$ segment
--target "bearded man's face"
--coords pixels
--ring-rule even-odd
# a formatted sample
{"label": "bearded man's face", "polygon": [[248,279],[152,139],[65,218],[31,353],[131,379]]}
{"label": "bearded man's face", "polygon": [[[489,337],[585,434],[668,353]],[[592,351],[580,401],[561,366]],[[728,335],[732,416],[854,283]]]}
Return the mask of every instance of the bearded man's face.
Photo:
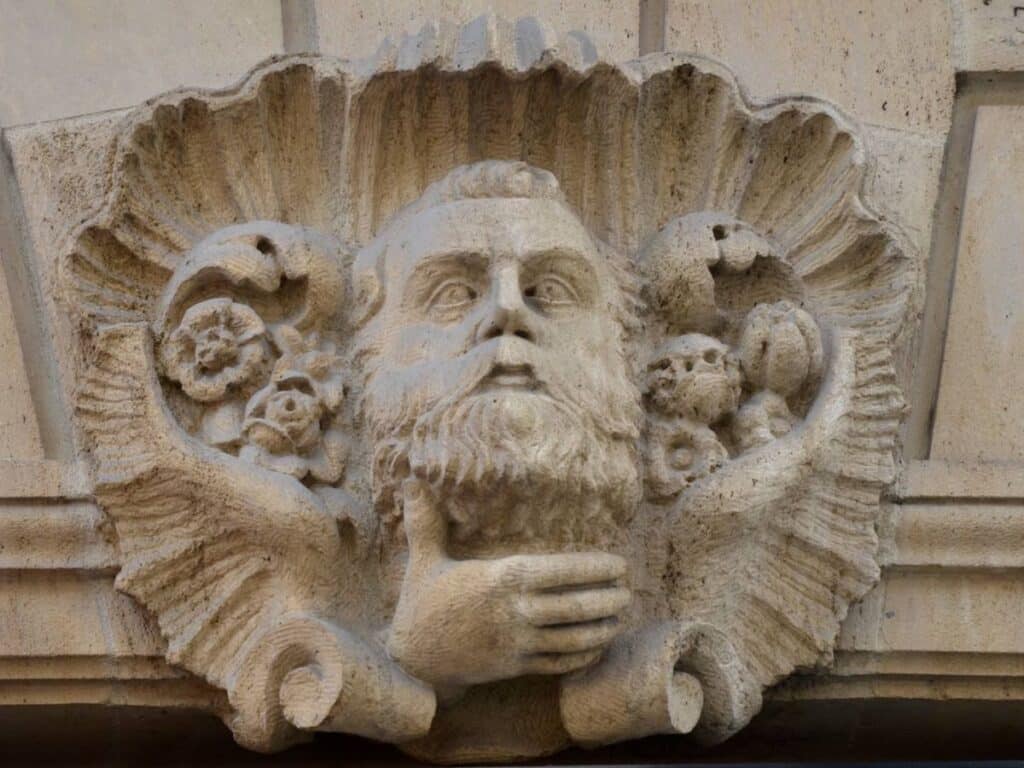
{"label": "bearded man's face", "polygon": [[638,495],[635,450],[639,418],[638,392],[629,377],[622,348],[621,291],[612,270],[579,220],[559,201],[517,198],[460,200],[428,208],[384,236],[382,280],[386,291],[383,306],[362,333],[363,365],[368,375],[362,409],[375,441],[374,485],[384,498],[410,473],[432,482],[444,498],[456,541],[532,540],[556,544],[583,543],[594,528],[615,522],[630,510]]}

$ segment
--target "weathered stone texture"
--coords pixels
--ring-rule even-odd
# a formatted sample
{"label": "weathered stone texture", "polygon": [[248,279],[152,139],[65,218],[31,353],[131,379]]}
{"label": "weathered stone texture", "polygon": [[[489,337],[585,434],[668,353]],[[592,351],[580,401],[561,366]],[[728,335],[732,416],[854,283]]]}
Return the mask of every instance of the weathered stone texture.
{"label": "weathered stone texture", "polygon": [[[0,459],[16,458],[42,459],[42,445],[24,364],[23,354],[13,316],[12,307],[4,273],[0,269],[0,360],[4,361],[0,369]],[[5,258],[12,258],[0,251],[0,263]]]}
{"label": "weathered stone texture", "polygon": [[795,93],[815,95],[833,102],[864,123],[941,135],[946,132],[953,100],[950,10],[944,0],[728,0],[667,0],[666,49],[698,52],[722,60],[735,70],[753,98],[762,100]]}
{"label": "weathered stone texture", "polygon": [[[912,311],[880,319],[893,334],[876,355],[862,352],[858,424],[841,438],[844,460],[827,451],[811,457],[818,496],[774,505],[788,513],[759,531],[770,555],[686,586],[713,559],[686,525],[672,529],[674,560],[663,553],[660,522],[643,526],[627,553],[632,581],[620,583],[618,560],[597,561],[612,576],[598,587],[605,617],[617,616],[632,589],[628,634],[591,639],[604,662],[566,685],[541,689],[526,738],[500,703],[527,699],[479,694],[439,709],[441,726],[409,750],[440,759],[505,756],[695,727],[707,705],[720,737],[757,709],[761,687],[802,668],[768,697],[1024,700],[1024,586],[1022,343],[1024,164],[1024,11],[1015,0],[526,0],[422,0],[352,3],[330,0],[0,1],[0,119],[14,198],[0,206],[0,591],[0,659],[0,705],[87,703],[187,705],[228,714],[241,742],[277,748],[315,728],[401,740],[426,728],[434,701],[405,671],[444,687],[497,673],[499,653],[470,654],[482,609],[454,622],[449,611],[491,562],[429,532],[438,504],[418,505],[416,488],[390,489],[427,528],[409,536],[420,562],[405,589],[399,567],[363,582],[378,535],[365,440],[341,446],[341,401],[322,407],[323,444],[272,428],[288,402],[283,384],[327,336],[356,326],[348,317],[310,323],[326,335],[298,340],[270,316],[253,320],[249,288],[228,300],[189,294],[198,284],[181,254],[240,279],[272,283],[255,252],[267,247],[292,269],[324,241],[276,222],[222,229],[255,218],[309,225],[344,242],[346,270],[400,208],[453,168],[481,160],[519,158],[552,172],[593,236],[637,256],[647,301],[665,314],[644,325],[650,344],[633,353],[647,395],[646,435],[637,457],[645,483],[644,512],[669,509],[708,478],[725,478],[743,453],[806,433],[814,418],[804,409],[823,375],[851,384],[815,333],[818,317],[785,300],[733,318],[727,334],[701,286],[745,272],[748,254],[775,248],[744,216],[788,243],[799,273],[773,272],[754,290],[722,289],[727,299],[801,287],[855,325],[885,304]],[[999,105],[978,110],[953,284],[928,287],[952,294],[938,400],[910,405],[936,413],[929,460],[907,462],[879,511],[878,491],[891,476],[885,457],[899,416],[898,384],[908,381],[953,105],[955,74],[997,73]],[[224,541],[262,553],[249,507],[291,509],[291,492],[316,486],[316,542],[333,542],[334,514],[343,522],[345,558],[332,551],[314,591],[316,557],[275,556],[274,579],[293,572],[324,621],[275,615],[257,627],[262,639],[233,656],[231,615],[188,602],[201,589],[162,575]],[[168,96],[160,120],[124,109],[177,86],[226,87],[271,53],[307,51],[356,60],[380,50],[385,34],[404,47],[350,66],[314,57],[255,96],[194,96],[188,109]],[[213,317],[265,357],[232,361],[218,380],[198,381],[192,353]],[[666,86],[669,56],[612,70],[638,54],[641,16],[648,46],[713,57],[735,72],[751,106],[723,97],[722,70],[705,62]],[[135,332],[83,333],[82,306],[108,288],[128,305]],[[115,140],[128,119],[142,127],[121,157],[138,151],[145,173],[123,176],[113,218],[96,216],[111,184]],[[677,590],[670,611],[724,621],[726,634],[670,623],[634,633],[669,583]],[[353,660],[383,677],[357,680],[355,691],[397,690],[353,710],[331,706]],[[473,205],[486,250],[511,220],[489,201]],[[97,229],[71,288],[60,265],[91,218]],[[332,282],[329,306],[372,303],[372,270],[364,269],[344,302]],[[374,610],[373,626],[336,618],[337,594]],[[752,686],[713,672],[733,663],[736,647],[756,675]],[[249,506],[210,480],[228,462],[230,483],[261,498]],[[256,371],[260,385],[222,413],[220,399]],[[548,57],[572,56],[545,79],[529,71],[549,43]],[[708,596],[727,593],[749,599],[751,622]],[[422,632],[417,607],[450,617],[444,631]],[[115,238],[161,264],[134,272]],[[294,648],[323,650],[319,665],[290,667]],[[703,205],[737,214],[720,220],[676,216]],[[471,574],[444,593],[432,579],[461,567]],[[160,146],[195,149],[183,164],[146,143],[157,134]],[[810,517],[838,501],[848,518],[826,524]],[[542,16],[519,26],[479,18],[487,13]],[[744,141],[761,152],[749,177],[740,171]],[[777,103],[795,94],[801,117],[779,117]],[[152,514],[188,523],[153,535]],[[467,221],[439,228],[432,212],[416,224],[458,234]],[[514,366],[496,376],[514,389],[526,374]],[[353,627],[375,650],[369,655],[340,631]],[[362,563],[341,588],[335,563]],[[870,295],[845,314],[841,304],[856,288]],[[215,573],[203,589],[235,600]],[[173,319],[156,313],[156,297],[166,290]],[[71,406],[89,433],[70,438]],[[168,396],[175,403],[165,422],[151,418]],[[44,354],[57,360],[52,378],[37,362]],[[677,258],[698,251],[714,269]],[[151,466],[138,463],[148,450],[165,451]],[[908,270],[886,272],[898,250]],[[707,704],[704,691],[739,693]],[[544,231],[563,235],[573,227],[560,220]],[[478,294],[501,294],[506,276]],[[817,261],[822,240],[835,258]],[[754,478],[774,478],[771,461]],[[464,38],[451,31],[476,19]]]}
{"label": "weathered stone texture", "polygon": [[[930,251],[934,206],[938,193],[944,146],[950,125],[954,90],[951,10],[945,0],[826,0],[811,2],[803,0],[666,0],[665,49],[694,51],[723,61],[738,74],[752,100],[769,101],[794,93],[828,99],[863,124],[866,147],[873,163],[865,182],[872,204],[907,233],[922,264]],[[901,379],[909,380],[913,362],[907,359],[900,362]],[[922,303],[924,286],[922,281],[914,304]]]}
{"label": "weathered stone texture", "polygon": [[958,70],[981,72],[1016,72],[1024,70],[1024,9],[1019,0],[951,0],[956,25],[954,39],[955,59]]}
{"label": "weathered stone texture", "polygon": [[[62,333],[59,350],[97,502],[112,524],[121,560],[115,586],[146,607],[159,624],[167,661],[223,691],[229,704],[221,710],[241,745],[279,750],[319,730],[373,736],[431,760],[511,759],[661,733],[690,733],[709,743],[735,734],[759,709],[764,688],[829,656],[847,608],[875,583],[879,496],[894,476],[893,447],[903,402],[892,360],[919,268],[900,235],[861,200],[866,154],[859,132],[827,103],[788,99],[764,108],[747,104],[728,70],[713,62],[664,54],[621,65],[605,64],[584,39],[564,44],[535,24],[482,21],[440,35],[432,28],[367,62],[305,56],[270,62],[228,92],[173,92],[129,114],[11,132],[41,282]],[[31,173],[71,152],[89,158],[56,184]]]}

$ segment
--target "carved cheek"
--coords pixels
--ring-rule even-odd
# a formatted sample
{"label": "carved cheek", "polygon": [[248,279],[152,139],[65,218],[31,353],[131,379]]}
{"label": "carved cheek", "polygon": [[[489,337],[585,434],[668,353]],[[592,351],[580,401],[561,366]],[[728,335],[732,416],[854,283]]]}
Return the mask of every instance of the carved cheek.
{"label": "carved cheek", "polygon": [[613,324],[604,322],[593,313],[585,313],[570,319],[560,320],[549,319],[539,324],[538,342],[553,349],[563,350],[570,355],[587,360],[610,361],[615,355],[619,330]]}
{"label": "carved cheek", "polygon": [[417,323],[398,329],[393,338],[391,359],[396,365],[407,366],[430,360],[448,359],[457,356],[463,351],[465,332],[461,330],[461,325],[452,327],[440,327],[434,324],[424,323]]}

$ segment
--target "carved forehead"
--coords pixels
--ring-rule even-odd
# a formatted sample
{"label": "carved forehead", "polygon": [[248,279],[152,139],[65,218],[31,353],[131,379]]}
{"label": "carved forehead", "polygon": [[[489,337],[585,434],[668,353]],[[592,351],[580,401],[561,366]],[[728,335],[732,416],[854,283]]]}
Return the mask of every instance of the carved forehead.
{"label": "carved forehead", "polygon": [[433,255],[450,256],[463,253],[486,259],[527,259],[535,255],[567,254],[594,270],[610,307],[624,325],[631,325],[635,287],[630,276],[607,245],[593,238],[575,211],[564,200],[552,173],[518,162],[490,161],[457,168],[446,177],[426,190],[422,196],[397,214],[374,239],[358,253],[353,268],[356,307],[352,317],[358,328],[369,322],[415,268]]}
{"label": "carved forehead", "polygon": [[453,201],[439,204],[426,209],[398,225],[394,231],[382,233],[387,271],[392,278],[407,274],[421,260],[437,255],[467,253],[494,259],[516,259],[540,253],[569,253],[596,261],[597,251],[594,242],[578,217],[563,202],[548,200],[516,198],[488,198]]}

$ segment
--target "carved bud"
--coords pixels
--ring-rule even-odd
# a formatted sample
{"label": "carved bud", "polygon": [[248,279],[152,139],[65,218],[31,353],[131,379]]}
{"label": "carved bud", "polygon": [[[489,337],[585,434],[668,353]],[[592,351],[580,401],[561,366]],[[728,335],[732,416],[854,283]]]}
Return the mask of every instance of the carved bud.
{"label": "carved bud", "polygon": [[720,292],[719,280],[723,277],[739,278],[746,292],[758,291],[757,279],[745,276],[757,260],[779,263],[779,255],[775,246],[748,225],[721,211],[701,211],[673,219],[644,245],[641,255],[641,265],[647,281],[646,298],[651,309],[666,322],[673,331],[695,331],[713,333],[720,327],[731,304],[728,296],[736,286],[735,279],[726,288],[726,302]]}
{"label": "carved bud", "polygon": [[770,390],[786,398],[794,396],[820,376],[823,363],[823,352],[820,330],[811,315],[788,301],[780,301],[773,304],[761,304],[754,307],[747,316],[738,346],[738,353],[747,384],[751,390]]}

